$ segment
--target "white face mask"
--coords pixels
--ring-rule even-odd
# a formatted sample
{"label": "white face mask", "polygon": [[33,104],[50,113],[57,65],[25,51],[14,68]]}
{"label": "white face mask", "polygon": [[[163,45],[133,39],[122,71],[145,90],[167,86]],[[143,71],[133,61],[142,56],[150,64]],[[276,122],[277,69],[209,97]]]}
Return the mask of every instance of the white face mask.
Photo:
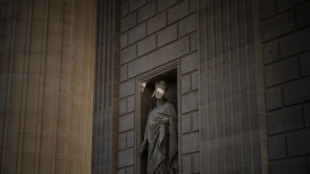
{"label": "white face mask", "polygon": [[158,99],[162,99],[164,97],[165,93],[165,91],[161,88],[157,88],[155,91],[155,98]]}

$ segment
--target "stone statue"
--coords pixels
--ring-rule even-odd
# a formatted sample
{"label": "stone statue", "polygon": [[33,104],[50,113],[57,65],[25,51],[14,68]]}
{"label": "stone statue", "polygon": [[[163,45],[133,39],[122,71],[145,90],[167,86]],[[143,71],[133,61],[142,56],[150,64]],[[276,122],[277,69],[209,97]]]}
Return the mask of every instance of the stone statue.
{"label": "stone statue", "polygon": [[167,84],[163,81],[161,81],[155,85],[155,90],[153,93],[152,98],[156,98],[156,107],[151,110],[148,116],[147,121],[144,137],[144,139],[141,145],[141,153],[146,149],[148,149],[147,164],[147,174],[176,174],[178,166],[177,157],[177,138],[178,134],[177,127],[177,117],[175,109],[173,104],[166,102],[165,95],[167,88]]}

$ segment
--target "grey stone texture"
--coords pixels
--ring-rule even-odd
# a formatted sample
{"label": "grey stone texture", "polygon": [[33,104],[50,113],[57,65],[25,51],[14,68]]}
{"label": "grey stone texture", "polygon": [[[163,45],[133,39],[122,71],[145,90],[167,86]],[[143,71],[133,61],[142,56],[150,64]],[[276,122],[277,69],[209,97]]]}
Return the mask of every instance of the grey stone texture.
{"label": "grey stone texture", "polygon": [[310,103],[306,103],[304,106],[304,110],[305,124],[307,127],[310,127]]}
{"label": "grey stone texture", "polygon": [[287,134],[287,146],[288,156],[294,156],[299,155],[306,154],[310,153],[310,132],[309,128],[304,130],[297,131]]}
{"label": "grey stone texture", "polygon": [[135,44],[133,45],[132,45],[124,49],[120,52],[120,63],[123,64],[129,61],[134,59],[135,57],[136,59],[136,44]]}
{"label": "grey stone texture", "polygon": [[[180,66],[178,77],[181,85],[181,79],[184,76],[184,85],[187,85],[183,92],[185,96],[179,96],[177,100],[184,101],[180,103],[186,110],[187,115],[179,114],[179,121],[183,123],[179,127],[180,133],[184,135],[185,141],[182,136],[178,138],[180,142],[191,140],[196,142],[180,147],[179,151],[184,150],[190,161],[189,165],[191,169],[187,173],[199,173],[200,169],[199,159],[199,127],[198,104],[198,81],[197,36],[197,19],[196,10],[197,0],[188,0],[184,1],[170,0],[140,0],[136,1],[132,0],[124,0],[121,4],[125,10],[121,13],[120,48],[119,91],[118,114],[120,115],[118,119],[118,130],[120,146],[118,150],[118,157],[123,159],[117,162],[118,171],[126,173],[136,173],[140,170],[133,166],[131,159],[140,160],[136,153],[130,154],[129,150],[138,148],[136,135],[141,134],[140,129],[136,123],[135,116],[137,103],[135,103],[137,89],[135,87],[136,78],[157,68],[174,62],[179,62]],[[130,155],[127,164],[121,156]],[[199,163],[192,165],[193,160]],[[179,160],[184,158],[180,155]],[[181,165],[178,169],[182,170]],[[177,88],[182,90],[181,86]],[[128,12],[125,8],[129,8]]]}
{"label": "grey stone texture", "polygon": [[307,52],[300,55],[300,59],[301,75],[304,76],[309,75],[310,73],[310,52]]}
{"label": "grey stone texture", "polygon": [[268,141],[269,153],[269,158],[272,159],[282,158],[285,157],[286,153],[286,139],[285,135],[277,135],[275,136],[269,137]]}
{"label": "grey stone texture", "polygon": [[140,56],[155,49],[156,47],[156,36],[155,34],[151,36],[142,40],[139,42],[138,43],[138,56]]}
{"label": "grey stone texture", "polygon": [[284,97],[284,104],[287,105],[293,104],[309,100],[310,98],[310,77],[290,82],[284,85],[283,89]]}
{"label": "grey stone texture", "polygon": [[296,79],[299,75],[299,68],[298,61],[296,57],[295,57],[288,59],[269,65],[265,67],[265,72],[264,70],[265,76],[265,86],[271,86],[277,84],[294,79]]}
{"label": "grey stone texture", "polygon": [[276,14],[276,0],[262,0],[261,3],[262,3],[261,6],[261,18],[263,19],[268,18]]}
{"label": "grey stone texture", "polygon": [[129,0],[129,10],[130,12],[137,9],[138,8],[146,3],[146,0]]}
{"label": "grey stone texture", "polygon": [[121,20],[121,25],[120,23],[121,27],[121,32],[128,30],[130,28],[134,27],[137,23],[137,13],[131,13],[131,14],[127,16],[122,19]]}
{"label": "grey stone texture", "polygon": [[147,4],[147,5],[143,7],[138,10],[138,22],[141,22],[147,19],[148,19],[156,14],[156,1],[151,1],[151,2]]}
{"label": "grey stone texture", "polygon": [[191,89],[191,84],[190,75],[185,75],[187,76],[183,76],[181,80],[181,89],[182,93],[185,93],[190,91]]}
{"label": "grey stone texture", "polygon": [[[308,105],[310,97],[310,81],[308,76],[310,67],[308,59],[310,46],[309,8],[309,2],[302,0],[291,1],[287,0],[268,1],[267,3],[274,3],[278,6],[271,8],[274,4],[261,10],[264,12],[271,12],[267,14],[262,14],[263,21],[266,26],[263,29],[264,40],[263,47],[263,52],[265,88],[265,95],[267,114],[268,141],[269,167],[269,173],[308,173],[307,159],[303,156],[309,154],[309,122]],[[274,11],[276,9],[279,11]]]}
{"label": "grey stone texture", "polygon": [[131,80],[124,82],[120,84],[119,97],[122,98],[129,95],[133,94],[135,91],[135,85],[134,80]]}
{"label": "grey stone texture", "polygon": [[279,49],[279,41],[277,40],[275,41],[273,41],[263,45],[263,54],[262,52],[263,59],[263,63],[265,64],[270,63],[279,59],[280,58]]}
{"label": "grey stone texture", "polygon": [[294,30],[295,24],[294,18],[295,20],[294,11],[292,10],[282,14],[278,15],[272,18],[265,21],[264,22],[262,27],[263,41],[265,41],[273,38],[284,34]]}
{"label": "grey stone texture", "polygon": [[308,28],[301,30],[287,36],[280,39],[280,51],[281,57],[287,57],[300,52],[310,49],[310,29],[308,26]]}
{"label": "grey stone texture", "polygon": [[302,157],[303,158],[299,158],[285,159],[283,160],[270,162],[269,167],[269,172],[273,174],[297,174],[295,173],[302,174],[307,174],[306,158]]}
{"label": "grey stone texture", "polygon": [[119,150],[118,159],[118,165],[119,167],[123,167],[133,165],[134,159],[134,153],[133,149],[128,149],[120,151]]}
{"label": "grey stone texture", "polygon": [[179,22],[179,36],[182,36],[191,32],[195,30],[196,30],[197,26],[197,18],[196,14],[194,14],[184,19]]}
{"label": "grey stone texture", "polygon": [[188,0],[183,0],[185,1],[182,1],[175,6],[169,9],[168,12],[168,24],[170,24],[188,15],[189,11],[189,7]]}
{"label": "grey stone texture", "polygon": [[268,133],[271,134],[278,133],[282,132],[296,129],[304,127],[303,126],[303,116],[302,107],[300,106],[293,106],[287,108],[271,112],[270,111],[267,115],[267,121]]}
{"label": "grey stone texture", "polygon": [[158,10],[159,12],[163,10],[176,3],[177,3],[177,0],[160,0],[156,1],[158,2]]}
{"label": "grey stone texture", "polygon": [[188,94],[187,94],[183,96],[182,97],[182,105],[181,103],[182,109],[181,107],[182,113],[184,113],[188,112],[198,109],[198,92],[193,92]]}
{"label": "grey stone texture", "polygon": [[119,117],[119,132],[121,132],[133,129],[134,127],[134,114],[131,114],[127,115]]}
{"label": "grey stone texture", "polygon": [[160,29],[166,26],[166,14],[165,12],[161,12],[163,13],[158,14],[150,19],[149,21],[148,19],[147,26],[147,33],[149,34],[155,32]]}
{"label": "grey stone texture", "polygon": [[296,10],[297,22],[297,27],[300,28],[304,27],[310,24],[310,13],[309,11],[310,5],[309,1],[308,3],[302,6],[297,8]]}
{"label": "grey stone texture", "polygon": [[296,0],[292,1],[288,0],[279,0],[277,1],[278,11],[281,11],[279,12],[286,10],[290,8],[292,8],[302,3],[308,1],[306,0]]}
{"label": "grey stone texture", "polygon": [[182,153],[185,154],[198,151],[199,149],[199,136],[198,132],[194,132],[192,133],[186,134],[182,136]]}
{"label": "grey stone texture", "polygon": [[269,88],[265,90],[266,109],[269,110],[280,108],[282,105],[282,99],[283,101],[282,94],[282,90],[281,86],[277,86],[275,87]]}
{"label": "grey stone texture", "polygon": [[177,24],[174,24],[159,32],[158,32],[157,36],[158,40],[158,46],[160,46],[170,42],[176,39],[177,39]]}
{"label": "grey stone texture", "polygon": [[128,36],[128,40],[129,44],[136,42],[136,41],[141,39],[146,36],[146,23],[143,23],[139,25],[130,30],[129,29]]}

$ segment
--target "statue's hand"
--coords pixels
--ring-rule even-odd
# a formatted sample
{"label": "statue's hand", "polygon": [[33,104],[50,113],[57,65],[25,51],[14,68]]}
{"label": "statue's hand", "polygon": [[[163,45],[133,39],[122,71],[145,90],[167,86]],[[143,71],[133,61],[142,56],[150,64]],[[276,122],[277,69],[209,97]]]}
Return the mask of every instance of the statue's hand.
{"label": "statue's hand", "polygon": [[146,148],[147,148],[145,139],[141,144],[140,151],[141,155],[143,152]]}
{"label": "statue's hand", "polygon": [[170,121],[168,117],[164,117],[160,119],[158,119],[158,122],[162,124],[166,123],[170,123],[168,122]]}

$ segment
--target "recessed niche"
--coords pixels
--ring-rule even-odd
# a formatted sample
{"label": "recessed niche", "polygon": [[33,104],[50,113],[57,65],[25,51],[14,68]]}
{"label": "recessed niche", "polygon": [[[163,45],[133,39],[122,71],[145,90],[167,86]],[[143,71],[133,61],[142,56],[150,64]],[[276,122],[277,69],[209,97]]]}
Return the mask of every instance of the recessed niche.
{"label": "recessed niche", "polygon": [[[178,109],[178,91],[177,86],[178,88],[177,77],[177,70],[176,68],[171,70],[150,78],[146,80],[140,82],[140,122],[139,120],[140,126],[139,124],[140,130],[140,141],[137,142],[140,143],[138,147],[140,147],[141,142],[143,141],[145,130],[147,120],[149,112],[156,106],[156,102],[155,99],[151,98],[152,95],[155,89],[155,84],[160,81],[163,80],[168,85],[168,89],[166,94],[165,97],[169,103],[173,104],[177,113]],[[142,174],[147,173],[147,150],[145,150],[140,156],[140,172],[138,173]]]}

